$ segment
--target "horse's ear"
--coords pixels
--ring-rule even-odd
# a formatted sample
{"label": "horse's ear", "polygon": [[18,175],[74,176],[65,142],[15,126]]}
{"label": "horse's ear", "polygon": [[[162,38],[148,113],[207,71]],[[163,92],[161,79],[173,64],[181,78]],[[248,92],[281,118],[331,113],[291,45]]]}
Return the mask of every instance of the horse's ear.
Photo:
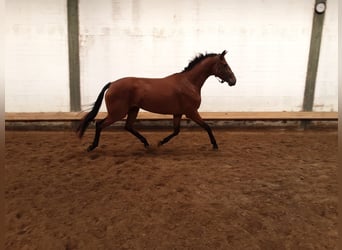
{"label": "horse's ear", "polygon": [[221,54],[220,57],[220,59],[223,59],[227,52],[225,49]]}

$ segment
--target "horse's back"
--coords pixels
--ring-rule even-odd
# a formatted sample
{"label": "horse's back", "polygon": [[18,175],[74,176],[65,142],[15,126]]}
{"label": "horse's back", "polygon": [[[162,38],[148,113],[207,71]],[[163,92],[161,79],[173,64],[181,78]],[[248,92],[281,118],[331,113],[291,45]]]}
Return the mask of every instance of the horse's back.
{"label": "horse's back", "polygon": [[154,78],[132,77],[127,77],[119,79],[113,82],[107,92],[109,95],[113,95],[132,94],[137,91],[139,92],[144,91],[150,92],[160,91],[164,92],[167,91],[172,92],[172,88],[173,89],[177,88],[177,84],[179,83],[179,74],[175,74],[160,78]]}

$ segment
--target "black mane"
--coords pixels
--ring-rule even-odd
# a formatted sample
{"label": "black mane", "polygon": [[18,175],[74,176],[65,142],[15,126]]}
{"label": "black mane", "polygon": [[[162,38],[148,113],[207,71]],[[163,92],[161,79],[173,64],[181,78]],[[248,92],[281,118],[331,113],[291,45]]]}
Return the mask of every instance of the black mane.
{"label": "black mane", "polygon": [[184,68],[185,69],[181,72],[185,72],[189,71],[194,68],[195,64],[196,65],[203,60],[208,57],[216,56],[218,54],[214,53],[208,53],[204,54],[200,54],[198,55],[189,62],[188,66]]}

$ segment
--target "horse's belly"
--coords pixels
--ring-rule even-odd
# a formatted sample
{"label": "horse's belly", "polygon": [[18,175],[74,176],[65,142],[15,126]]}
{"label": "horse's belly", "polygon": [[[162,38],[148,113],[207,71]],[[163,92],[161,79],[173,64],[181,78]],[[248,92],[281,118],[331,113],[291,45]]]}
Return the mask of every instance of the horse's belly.
{"label": "horse's belly", "polygon": [[179,114],[183,113],[181,106],[175,99],[165,97],[161,98],[152,97],[150,98],[144,98],[144,99],[139,106],[143,109],[148,111],[150,112],[164,114]]}

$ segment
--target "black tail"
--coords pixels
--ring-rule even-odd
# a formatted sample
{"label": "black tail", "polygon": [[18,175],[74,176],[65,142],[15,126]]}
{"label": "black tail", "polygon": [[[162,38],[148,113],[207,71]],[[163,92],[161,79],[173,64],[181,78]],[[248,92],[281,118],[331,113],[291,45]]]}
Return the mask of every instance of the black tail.
{"label": "black tail", "polygon": [[111,83],[109,83],[104,86],[99,95],[91,111],[88,113],[82,118],[80,123],[76,131],[78,135],[79,138],[83,138],[82,137],[90,122],[93,121],[97,114],[101,106],[105,91],[108,89]]}

